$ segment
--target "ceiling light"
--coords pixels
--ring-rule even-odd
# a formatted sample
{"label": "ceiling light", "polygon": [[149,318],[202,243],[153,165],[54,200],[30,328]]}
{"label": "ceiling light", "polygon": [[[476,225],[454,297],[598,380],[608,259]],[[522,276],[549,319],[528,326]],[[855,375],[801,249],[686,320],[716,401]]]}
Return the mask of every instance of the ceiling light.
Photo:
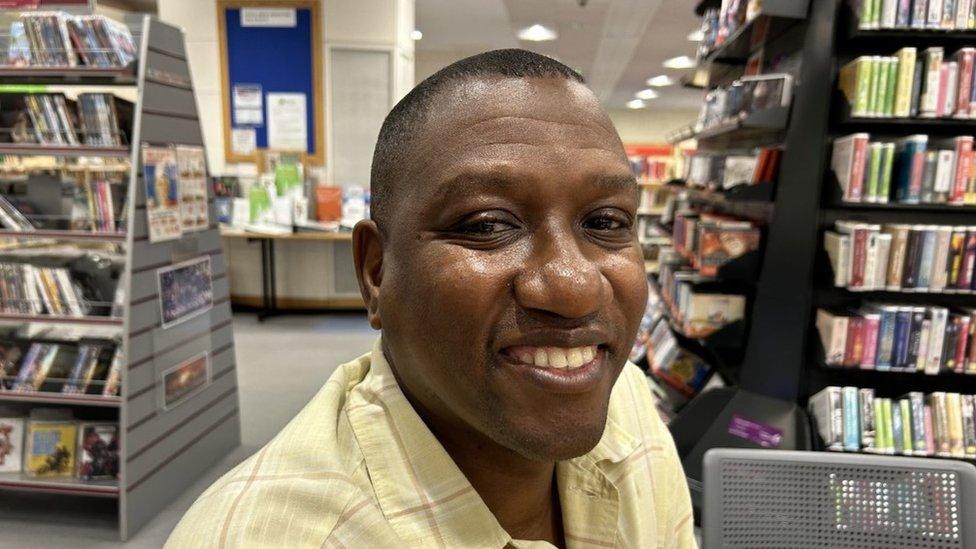
{"label": "ceiling light", "polygon": [[658,93],[654,90],[649,88],[641,90],[636,93],[636,97],[641,100],[647,100],[654,99],[658,97]]}
{"label": "ceiling light", "polygon": [[646,103],[640,99],[634,99],[626,103],[626,107],[630,109],[642,109],[646,107]]}
{"label": "ceiling light", "polygon": [[680,56],[668,59],[662,63],[665,68],[676,69],[688,69],[696,66],[696,62],[686,55],[684,56]]}
{"label": "ceiling light", "polygon": [[701,42],[704,38],[704,33],[701,29],[697,29],[692,31],[687,35],[687,40],[695,42]]}
{"label": "ceiling light", "polygon": [[670,76],[662,74],[651,78],[646,81],[647,85],[657,87],[664,87],[669,86],[674,84],[675,82]]}
{"label": "ceiling light", "polygon": [[410,36],[411,39],[415,41],[419,41],[423,38],[423,34],[422,31],[418,30],[414,29],[416,30],[411,31]]}
{"label": "ceiling light", "polygon": [[537,42],[554,40],[558,37],[557,33],[553,30],[540,24],[536,24],[518,31],[517,35],[520,40]]}

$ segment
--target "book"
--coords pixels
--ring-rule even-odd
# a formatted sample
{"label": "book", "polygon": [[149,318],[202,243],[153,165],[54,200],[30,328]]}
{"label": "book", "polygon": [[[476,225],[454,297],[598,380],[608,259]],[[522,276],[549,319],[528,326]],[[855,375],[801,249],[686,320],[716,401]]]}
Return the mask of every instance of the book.
{"label": "book", "polygon": [[79,426],[78,457],[78,477],[85,481],[117,478],[119,469],[119,439],[118,424],[112,423],[83,423]]}
{"label": "book", "polygon": [[924,65],[925,75],[922,81],[922,88],[920,94],[920,100],[918,116],[925,117],[935,117],[938,109],[938,104],[942,62],[944,51],[942,47],[929,47],[924,52]]}
{"label": "book", "polygon": [[961,411],[963,438],[964,453],[967,458],[976,457],[976,418],[974,418],[974,395],[961,395]]}
{"label": "book", "polygon": [[[904,446],[905,438],[905,423],[902,416],[902,408],[899,400],[892,400],[884,404],[890,407],[891,423],[892,453],[897,454],[903,454],[906,450]],[[907,451],[911,452],[910,446]],[[885,413],[888,413],[886,409]]]}
{"label": "book", "polygon": [[895,185],[897,199],[901,202],[912,203],[918,203],[920,198],[925,155],[929,136],[922,134],[917,134],[899,140],[896,145],[895,174],[896,172]]}
{"label": "book", "polygon": [[931,323],[931,328],[928,345],[928,353],[925,370],[925,373],[934,375],[940,373],[942,369],[943,356],[942,356],[946,330],[948,319],[948,309],[941,307],[930,307],[929,312]]}
{"label": "book", "polygon": [[5,417],[0,417],[0,473],[18,473],[22,471],[23,467],[22,457],[24,453],[24,432],[25,422],[23,418],[19,417]]}
{"label": "book", "polygon": [[870,86],[872,67],[872,58],[863,56],[852,61],[840,69],[839,84],[840,89],[847,99],[851,106],[851,116],[859,117],[868,116],[870,112],[869,107],[871,91]]}
{"label": "book", "polygon": [[818,430],[828,449],[835,450],[844,450],[844,420],[841,387],[828,387],[809,398],[809,407],[816,422]]}
{"label": "book", "polygon": [[834,140],[831,165],[843,192],[843,200],[851,202],[858,202],[862,200],[865,165],[869,137],[868,133],[857,133]]}
{"label": "book", "polygon": [[911,113],[912,91],[913,81],[917,55],[917,49],[913,47],[905,47],[896,52],[897,61],[896,66],[897,73],[895,78],[896,84],[894,92],[894,107],[891,115],[897,117],[908,117]]}
{"label": "book", "polygon": [[965,453],[963,435],[963,427],[961,411],[961,394],[949,392],[945,394],[946,421],[948,426],[949,452],[953,457],[964,457]]}
{"label": "book", "polygon": [[925,398],[923,393],[919,392],[911,392],[906,395],[909,407],[912,429],[912,453],[915,455],[927,455],[929,450],[927,428],[925,417]]}
{"label": "book", "polygon": [[874,393],[873,389],[867,388],[863,388],[858,391],[860,410],[861,444],[866,451],[874,449],[876,432],[875,428],[874,411]]}
{"label": "book", "polygon": [[860,449],[860,438],[861,430],[859,418],[860,414],[860,408],[858,388],[849,386],[842,389],[843,436],[843,445],[845,450],[852,451],[856,451]]}
{"label": "book", "polygon": [[933,447],[935,455],[946,457],[951,456],[951,446],[949,438],[949,433],[948,412],[946,406],[946,393],[942,392],[936,392],[928,395],[929,402],[932,412],[932,418],[934,437],[934,445]]}
{"label": "book", "polygon": [[948,203],[960,205],[964,203],[968,180],[971,169],[973,150],[973,136],[960,136],[955,139],[955,146],[954,155],[956,160],[956,164],[952,180],[950,195]]}
{"label": "book", "polygon": [[818,309],[816,316],[816,324],[825,354],[825,363],[829,365],[838,365],[842,364],[845,354],[848,323],[848,317],[832,313],[823,309]]}
{"label": "book", "polygon": [[77,425],[73,422],[33,420],[28,421],[25,472],[32,476],[73,476],[75,469],[77,430]]}

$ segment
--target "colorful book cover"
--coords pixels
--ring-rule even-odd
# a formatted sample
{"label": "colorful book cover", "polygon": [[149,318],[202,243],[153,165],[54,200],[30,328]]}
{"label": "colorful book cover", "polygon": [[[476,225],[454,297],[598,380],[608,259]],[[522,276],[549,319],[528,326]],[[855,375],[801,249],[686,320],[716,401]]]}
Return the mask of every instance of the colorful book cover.
{"label": "colorful book cover", "polygon": [[178,168],[175,147],[151,147],[144,144],[141,151],[146,198],[146,213],[148,220],[150,242],[156,242],[177,239],[183,234],[180,206]]}
{"label": "colorful book cover", "polygon": [[880,314],[870,312],[866,312],[862,315],[864,328],[863,347],[860,363],[861,369],[875,369],[877,358],[877,351],[880,327]]}
{"label": "colorful book cover", "polygon": [[912,424],[912,446],[913,454],[918,455],[926,455],[929,448],[928,443],[929,435],[927,431],[925,412],[925,398],[923,392],[910,392],[907,396],[910,407],[910,413]]}
{"label": "colorful book cover", "polygon": [[25,472],[32,476],[73,476],[75,469],[76,455],[77,425],[72,422],[48,421],[39,421],[33,420],[28,422],[26,463]]}
{"label": "colorful book cover", "polygon": [[904,370],[907,364],[908,354],[909,335],[912,323],[911,319],[912,315],[911,307],[900,307],[896,315],[895,326],[895,332],[893,348],[893,358],[892,360],[893,368],[897,370]]}
{"label": "colorful book cover", "polygon": [[902,418],[902,409],[899,404],[899,401],[891,401],[890,407],[892,431],[893,450],[895,454],[900,454],[904,453],[904,424]]}
{"label": "colorful book cover", "polygon": [[884,453],[891,454],[895,453],[895,444],[892,403],[890,398],[882,398],[882,422],[884,425],[885,438]]}
{"label": "colorful book cover", "polygon": [[24,428],[25,422],[23,418],[17,417],[0,417],[0,473],[18,473],[22,471],[23,466],[22,457],[24,453]]}
{"label": "colorful book cover", "polygon": [[883,306],[880,311],[879,328],[878,347],[876,353],[876,360],[875,369],[883,371],[890,370],[893,364],[893,356],[896,325],[897,307],[889,306]]}
{"label": "colorful book cover", "polygon": [[80,426],[79,433],[78,477],[83,480],[92,480],[113,479],[118,477],[119,465],[119,440],[118,425],[113,423],[87,423]]}

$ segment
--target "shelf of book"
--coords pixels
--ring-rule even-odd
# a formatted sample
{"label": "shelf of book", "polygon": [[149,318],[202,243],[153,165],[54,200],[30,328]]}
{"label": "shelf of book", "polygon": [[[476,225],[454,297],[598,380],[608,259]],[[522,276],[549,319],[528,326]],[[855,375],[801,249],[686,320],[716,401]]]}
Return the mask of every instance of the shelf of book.
{"label": "shelf of book", "polygon": [[0,241],[7,238],[16,239],[53,239],[67,241],[88,241],[117,242],[121,243],[126,241],[126,234],[115,232],[113,233],[103,232],[56,230],[18,231],[10,230],[0,230]]}
{"label": "shelf of book", "polygon": [[30,143],[0,143],[0,155],[28,155],[74,157],[109,157],[128,158],[131,153],[130,147],[124,146],[115,147],[99,146],[53,145]]}
{"label": "shelf of book", "polygon": [[119,494],[118,482],[114,480],[96,481],[85,481],[69,477],[32,477],[22,473],[0,473],[0,489],[43,493],[116,498]]}
{"label": "shelf of book", "polygon": [[0,312],[0,322],[29,322],[33,324],[66,324],[100,326],[114,326],[119,327],[123,326],[123,319],[115,317],[81,316],[37,315],[20,314],[12,313]]}
{"label": "shelf of book", "polygon": [[917,118],[871,117],[855,117],[843,114],[837,120],[837,128],[843,130],[861,130],[884,134],[906,135],[914,133],[930,133],[944,135],[957,135],[970,134],[976,130],[976,119],[954,118]]}
{"label": "shelf of book", "polygon": [[740,146],[753,141],[779,141],[788,125],[790,113],[790,107],[772,107],[751,113],[744,117],[737,120],[721,123],[699,131],[694,136],[702,148],[727,148],[734,144]]}
{"label": "shelf of book", "polygon": [[[753,52],[760,48],[762,44],[773,41],[785,34],[806,14],[805,2],[791,1],[787,0],[779,4],[802,5],[803,11],[798,15],[771,15],[764,3],[762,13],[735,30],[723,43],[706,54],[701,60],[700,65],[708,66],[715,63],[736,64],[744,64]],[[765,38],[756,46],[753,35],[757,32],[765,32]]]}
{"label": "shelf of book", "polygon": [[64,67],[24,66],[0,66],[0,91],[10,86],[27,85],[60,85],[121,86],[134,86],[138,83],[133,67],[106,67],[86,66]]}
{"label": "shelf of book", "polygon": [[121,397],[110,397],[98,395],[81,395],[35,392],[16,392],[0,391],[0,402],[50,404],[58,405],[85,406],[108,408],[120,408],[122,401]]}

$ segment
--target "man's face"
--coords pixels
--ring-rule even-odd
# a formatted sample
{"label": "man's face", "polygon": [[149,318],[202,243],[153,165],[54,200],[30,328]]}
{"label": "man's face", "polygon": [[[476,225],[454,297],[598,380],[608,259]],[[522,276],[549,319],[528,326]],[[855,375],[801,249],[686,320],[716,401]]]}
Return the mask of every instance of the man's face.
{"label": "man's face", "polygon": [[378,311],[386,352],[405,391],[433,429],[478,433],[530,459],[561,460],[585,454],[598,442],[604,429],[610,392],[624,364],[646,302],[646,279],[635,231],[638,191],[618,137],[595,97],[583,85],[560,79],[490,79],[473,79],[451,86],[434,100],[429,120],[412,146],[384,247]]}

